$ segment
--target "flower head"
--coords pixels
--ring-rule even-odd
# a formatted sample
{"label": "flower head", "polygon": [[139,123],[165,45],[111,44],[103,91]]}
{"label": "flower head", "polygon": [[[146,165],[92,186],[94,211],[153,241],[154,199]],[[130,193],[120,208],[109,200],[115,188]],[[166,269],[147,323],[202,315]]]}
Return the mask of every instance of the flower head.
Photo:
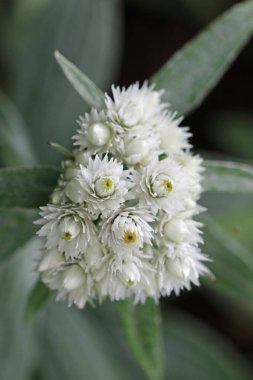
{"label": "flower head", "polygon": [[49,249],[56,248],[65,255],[66,258],[78,258],[84,253],[87,246],[97,240],[97,230],[85,209],[68,204],[60,206],[50,205],[41,208],[41,214],[42,218],[35,223],[43,225],[38,232],[38,236],[44,236],[47,238],[46,247]]}
{"label": "flower head", "polygon": [[71,159],[63,161],[61,174],[51,197],[51,204],[41,208],[41,219],[36,223],[42,225],[37,235],[46,237],[45,250],[38,267],[43,282],[57,292],[57,299],[65,299],[81,308],[88,302],[93,303],[95,299],[101,302],[105,299],[118,300],[132,297],[136,303],[144,302],[148,296],[157,301],[161,295],[169,295],[173,290],[177,295],[182,288],[190,289],[192,283],[198,285],[200,275],[210,273],[204,263],[208,260],[201,252],[199,247],[202,242],[201,230],[202,224],[193,220],[194,216],[204,209],[197,203],[201,193],[202,161],[200,157],[192,155],[189,140],[191,135],[188,128],[179,126],[182,120],[162,102],[162,91],[157,91],[146,83],[141,86],[137,83],[127,88],[112,87],[112,98],[105,94],[103,111],[94,109],[79,119],[79,128],[73,138],[75,148]]}
{"label": "flower head", "polygon": [[132,207],[117,211],[111,215],[108,219],[102,221],[101,225],[100,238],[103,244],[104,244],[114,251],[117,255],[123,252],[137,251],[143,247],[144,243],[151,244],[152,234],[152,228],[149,223],[153,221],[153,219],[147,210],[137,209]]}

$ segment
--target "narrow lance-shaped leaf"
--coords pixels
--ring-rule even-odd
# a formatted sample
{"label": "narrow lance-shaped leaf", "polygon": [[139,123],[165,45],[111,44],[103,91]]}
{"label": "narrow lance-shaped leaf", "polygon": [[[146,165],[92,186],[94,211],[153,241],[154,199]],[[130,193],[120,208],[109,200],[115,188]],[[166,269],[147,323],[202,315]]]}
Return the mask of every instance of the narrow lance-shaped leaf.
{"label": "narrow lance-shaped leaf", "polygon": [[16,167],[11,167],[0,169],[0,207],[16,207],[35,208],[44,205],[49,201],[49,197],[56,185],[60,171],[56,168],[48,166],[36,166],[32,167],[24,167],[20,168]]}
{"label": "narrow lance-shaped leaf", "polygon": [[159,306],[153,300],[149,299],[144,303],[146,304],[135,305],[132,300],[121,301],[117,303],[117,310],[124,336],[138,363],[141,367],[149,380],[158,380],[162,379],[164,370],[164,359],[163,344],[161,334],[161,319]]}
{"label": "narrow lance-shaped leaf", "polygon": [[35,313],[39,311],[46,303],[48,301],[50,297],[53,293],[44,283],[39,280],[38,280],[34,287],[31,291],[28,297],[27,302],[25,313],[25,318],[29,320],[33,317]]}
{"label": "narrow lance-shaped leaf", "polygon": [[92,107],[99,108],[104,108],[104,96],[100,89],[83,73],[72,63],[68,60],[61,54],[57,50],[55,53],[55,57],[57,61],[62,69],[66,77],[75,89],[87,104]]}
{"label": "narrow lance-shaped leaf", "polygon": [[32,143],[28,135],[26,126],[24,121],[22,117],[19,113],[17,109],[11,101],[0,91],[0,137],[1,159],[4,164],[9,165],[31,165],[36,163],[35,153],[33,148]]}
{"label": "narrow lance-shaped leaf", "polygon": [[181,114],[186,114],[199,105],[202,101],[215,86],[252,35],[253,31],[253,1],[247,1],[239,4],[233,7],[221,16],[201,33],[179,51],[151,78],[151,82],[156,84],[158,88],[165,88],[164,100],[170,102],[173,110],[177,110]]}
{"label": "narrow lance-shaped leaf", "polygon": [[200,217],[205,224],[204,235],[204,241],[205,243],[204,250],[213,261],[207,266],[212,270],[216,277],[215,283],[211,282],[208,280],[204,282],[212,291],[216,291],[228,298],[241,305],[246,309],[253,312],[253,306],[251,301],[253,296],[253,289],[252,285],[253,277],[253,255],[249,250],[235,239],[232,235],[227,233],[211,218],[206,215]]}
{"label": "narrow lance-shaped leaf", "polygon": [[182,380],[180,379],[194,380],[198,379],[205,380],[250,380],[252,377],[252,372],[249,363],[244,358],[236,349],[231,342],[227,341],[214,330],[185,313],[179,312],[171,308],[165,320],[165,336],[167,357],[166,358],[167,369],[166,373],[165,380]]}
{"label": "narrow lance-shaped leaf", "polygon": [[206,160],[204,163],[205,168],[203,185],[205,190],[209,191],[226,192],[232,192],[236,193],[243,192],[253,192],[253,167],[249,165],[241,163],[226,161],[216,161]]}
{"label": "narrow lance-shaped leaf", "polygon": [[26,209],[11,209],[0,209],[0,261],[4,260],[11,256],[19,247],[25,243],[28,239],[34,235],[37,228],[33,223],[34,220],[38,219],[38,213],[36,210]]}

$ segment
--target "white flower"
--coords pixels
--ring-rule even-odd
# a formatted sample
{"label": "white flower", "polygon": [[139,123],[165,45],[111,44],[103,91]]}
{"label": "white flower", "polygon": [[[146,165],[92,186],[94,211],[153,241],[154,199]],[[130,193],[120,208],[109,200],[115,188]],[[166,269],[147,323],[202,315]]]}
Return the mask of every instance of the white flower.
{"label": "white flower", "polygon": [[73,136],[75,146],[79,146],[82,150],[87,148],[91,150],[95,153],[101,151],[107,151],[112,137],[112,131],[110,127],[107,122],[107,118],[104,111],[99,112],[94,109],[92,109],[90,114],[86,113],[84,118],[80,118],[79,122],[80,128],[77,132],[77,134]]}
{"label": "white flower", "polygon": [[192,245],[183,243],[175,246],[174,247],[173,255],[168,251],[161,252],[161,254],[156,257],[156,264],[158,276],[158,285],[162,295],[170,295],[172,291],[179,295],[180,290],[184,288],[190,290],[192,283],[198,286],[199,284],[199,276],[205,274],[211,274],[207,268],[202,262],[208,259],[201,253],[197,247]]}
{"label": "white flower", "polygon": [[149,296],[156,301],[163,295],[168,295],[173,291],[177,294],[184,288],[190,289],[192,283],[198,285],[200,274],[211,274],[204,264],[208,259],[200,250],[199,245],[203,243],[201,233],[202,224],[194,220],[194,216],[204,209],[197,203],[202,189],[201,182],[203,169],[201,157],[192,155],[189,141],[190,135],[188,128],[179,126],[182,120],[161,101],[162,91],[156,91],[146,82],[141,86],[137,83],[127,88],[112,87],[112,97],[105,95],[105,109],[101,111],[93,109],[78,121],[80,126],[74,137],[74,146],[72,159],[62,161],[62,172],[51,197],[51,204],[41,208],[42,219],[36,222],[42,226],[37,234],[46,237],[46,251],[37,267],[43,282],[57,292],[57,299],[66,299],[70,305],[74,303],[81,308],[97,299],[100,303],[107,298],[114,300],[133,298],[135,303],[144,302]]}
{"label": "white flower", "polygon": [[72,201],[79,201],[81,200],[86,202],[88,211],[94,214],[98,214],[100,213],[105,216],[109,214],[120,206],[126,199],[128,191],[133,185],[129,170],[124,170],[122,164],[118,163],[116,159],[108,159],[107,154],[102,160],[97,155],[94,160],[90,158],[87,168],[81,165],[81,171],[77,181],[69,186],[66,191]]}
{"label": "white flower", "polygon": [[190,219],[188,212],[183,212],[177,214],[172,217],[165,213],[161,214],[157,223],[156,232],[159,234],[155,236],[163,246],[167,244],[176,243],[181,243],[183,242],[191,244],[198,244],[203,242],[201,236],[201,232],[200,227],[202,227],[202,223]]}
{"label": "white flower", "polygon": [[53,250],[47,251],[44,255],[39,266],[39,270],[42,275],[42,281],[50,288],[57,291],[57,299],[67,299],[70,306],[73,302],[78,308],[83,308],[87,302],[93,302],[93,300],[96,296],[95,287],[95,282],[92,274],[87,269],[86,263],[84,259],[80,260],[67,261],[61,253],[54,248]]}
{"label": "white flower", "polygon": [[77,207],[69,204],[66,204],[61,206],[49,205],[45,207],[41,207],[42,212],[40,214],[43,218],[34,223],[44,225],[37,233],[40,236],[44,236],[47,238],[46,247],[49,249],[56,248],[65,255],[66,258],[76,258],[83,254],[88,245],[97,241],[97,230],[90,218],[87,212],[84,208]]}
{"label": "white flower", "polygon": [[198,199],[203,189],[202,190],[201,182],[202,178],[202,174],[204,171],[204,167],[202,166],[203,160],[200,156],[196,155],[195,156],[190,154],[185,153],[180,155],[176,155],[175,157],[179,164],[183,166],[187,174],[188,179],[189,181],[189,185],[191,188],[190,195],[190,199],[194,201]]}
{"label": "white flower", "polygon": [[133,207],[130,207],[125,209],[116,211],[106,220],[102,221],[101,225],[100,238],[103,244],[104,244],[110,248],[116,253],[137,251],[143,247],[144,243],[151,244],[152,234],[152,227],[148,224],[154,220],[147,210],[138,209]]}
{"label": "white flower", "polygon": [[105,100],[109,122],[113,129],[125,129],[147,124],[150,125],[157,116],[162,111],[165,105],[159,101],[162,93],[161,91],[153,91],[153,87],[148,87],[146,82],[139,89],[139,83],[136,83],[127,88],[119,89],[121,88],[112,86],[113,100],[107,94]]}
{"label": "white flower", "polygon": [[155,271],[146,258],[144,258],[140,255],[133,255],[130,253],[126,253],[123,255],[117,256],[113,253],[108,253],[100,262],[98,266],[97,265],[96,277],[98,292],[100,294],[101,300],[108,296],[112,300],[118,300],[127,298],[133,295],[137,301],[144,301],[147,296],[154,296],[156,286],[155,275]]}
{"label": "white flower", "polygon": [[139,198],[139,203],[141,207],[146,206],[150,207],[154,214],[159,210],[163,210],[169,214],[174,214],[184,209],[185,201],[190,190],[190,185],[188,182],[188,178],[187,174],[181,165],[180,165],[172,158],[169,158],[159,161],[155,159],[145,167],[143,167],[133,173],[133,179],[135,183],[135,187],[133,188],[133,192],[136,198]]}
{"label": "white flower", "polygon": [[167,154],[175,154],[182,153],[182,151],[191,149],[191,145],[188,140],[191,135],[188,131],[188,127],[178,127],[183,118],[181,117],[177,118],[176,113],[168,112],[162,117],[161,121],[157,123],[157,129],[160,139],[160,149],[164,151]]}
{"label": "white flower", "polygon": [[137,131],[133,134],[128,133],[121,135],[115,137],[115,152],[130,166],[139,164],[140,165],[145,165],[155,156],[156,156],[162,152],[159,149],[160,139],[159,141],[158,135],[151,130],[146,129],[145,134],[145,139],[143,139],[143,131],[141,132]]}

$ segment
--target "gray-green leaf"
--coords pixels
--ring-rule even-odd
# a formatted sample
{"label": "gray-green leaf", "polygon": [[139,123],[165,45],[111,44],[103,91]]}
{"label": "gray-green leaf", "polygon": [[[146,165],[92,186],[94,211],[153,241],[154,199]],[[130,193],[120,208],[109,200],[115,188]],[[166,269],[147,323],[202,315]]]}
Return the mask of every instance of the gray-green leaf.
{"label": "gray-green leaf", "polygon": [[7,96],[0,91],[0,144],[1,158],[2,162],[6,165],[31,165],[36,163],[35,155],[32,143],[28,135],[27,129],[24,121],[22,117],[19,113],[17,109]]}
{"label": "gray-green leaf", "polygon": [[164,100],[170,102],[172,109],[177,111],[181,114],[186,114],[196,108],[208,94],[224,74],[251,36],[253,32],[253,1],[248,1],[239,4],[233,7],[221,16],[201,33],[179,51],[151,78],[151,82],[156,84],[158,88],[165,88]]}
{"label": "gray-green leaf", "polygon": [[209,327],[185,314],[170,310],[165,320],[166,346],[167,357],[166,358],[167,369],[165,379],[168,380],[182,380],[180,379],[194,380],[198,379],[205,380],[250,380],[252,376],[251,370],[246,360],[238,353],[233,345],[225,340]]}
{"label": "gray-green leaf", "polygon": [[16,167],[11,167],[0,169],[0,207],[16,207],[35,208],[44,205],[49,201],[49,197],[56,185],[59,174],[59,170],[56,168],[48,166],[35,166],[33,167],[24,167],[20,168]]}
{"label": "gray-green leaf", "polygon": [[238,193],[241,192],[253,192],[253,167],[249,165],[241,163],[226,161],[212,161],[206,160],[204,163],[206,170],[204,174],[204,180],[203,185],[206,191],[229,192]]}
{"label": "gray-green leaf", "polygon": [[31,237],[35,234],[37,228],[33,223],[38,217],[38,213],[36,210],[26,209],[11,209],[0,209],[0,261],[7,259],[9,257],[21,246]]}
{"label": "gray-green leaf", "polygon": [[161,334],[161,319],[159,306],[153,300],[149,299],[142,305],[134,305],[133,300],[128,300],[117,302],[117,308],[118,314],[124,336],[138,363],[146,374],[147,378],[151,380],[157,380],[162,379],[164,368],[164,359],[163,344]]}
{"label": "gray-green leaf", "polygon": [[55,53],[55,57],[57,61],[62,69],[66,77],[81,97],[90,107],[94,107],[99,109],[104,107],[104,96],[100,89],[83,73],[72,63],[68,60],[61,54],[57,50]]}
{"label": "gray-green leaf", "polygon": [[25,316],[28,320],[32,318],[36,312],[38,312],[45,304],[49,299],[52,294],[52,292],[44,283],[39,280],[38,280],[34,287],[31,291],[28,297],[25,313]]}
{"label": "gray-green leaf", "polygon": [[205,224],[204,235],[204,239],[205,245],[203,249],[213,261],[213,262],[208,265],[216,277],[216,281],[213,283],[208,280],[204,283],[213,291],[217,291],[224,296],[232,300],[241,305],[249,311],[253,312],[252,297],[253,299],[253,288],[252,284],[253,280],[253,256],[251,252],[223,229],[209,217],[206,215],[201,217]]}

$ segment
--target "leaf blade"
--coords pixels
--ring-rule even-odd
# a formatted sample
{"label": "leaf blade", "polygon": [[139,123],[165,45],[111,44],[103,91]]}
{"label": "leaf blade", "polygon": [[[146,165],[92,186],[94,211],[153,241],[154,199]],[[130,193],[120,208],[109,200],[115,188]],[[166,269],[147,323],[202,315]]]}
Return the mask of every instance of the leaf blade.
{"label": "leaf blade", "polygon": [[222,15],[202,32],[180,50],[156,73],[151,77],[151,82],[156,84],[157,88],[165,88],[164,100],[170,103],[173,110],[177,111],[181,114],[187,114],[199,105],[202,101],[219,81],[251,36],[253,32],[253,4],[251,0],[240,4],[236,5]]}
{"label": "leaf blade", "polygon": [[25,312],[25,319],[30,320],[34,315],[36,313],[44,306],[49,299],[53,292],[40,280],[39,279],[36,283],[28,296]]}
{"label": "leaf blade", "polygon": [[22,117],[19,113],[17,109],[10,99],[0,91],[0,138],[1,156],[2,160],[5,165],[28,165],[35,164],[37,160],[36,159],[34,150],[28,134],[26,126],[24,121]]}
{"label": "leaf blade", "polygon": [[253,306],[251,302],[253,295],[253,289],[252,285],[253,277],[253,255],[249,250],[229,234],[225,232],[223,228],[210,217],[206,215],[201,218],[204,223],[205,223],[204,236],[205,245],[204,250],[213,261],[209,266],[216,276],[216,282],[205,281],[205,285],[212,291],[216,291],[227,298],[239,304],[252,313],[253,311]]}
{"label": "leaf blade", "polygon": [[91,107],[94,107],[99,109],[104,107],[104,96],[101,90],[83,73],[72,63],[63,56],[60,52],[56,51],[55,53],[55,57],[66,77],[71,84],[84,101]]}
{"label": "leaf blade", "polygon": [[11,167],[0,169],[0,207],[15,207],[36,208],[47,203],[50,195],[55,187],[60,172],[57,168],[40,165],[42,166],[26,167]]}
{"label": "leaf blade", "polygon": [[158,380],[162,378],[164,370],[164,358],[162,338],[160,328],[161,320],[159,307],[153,300],[149,299],[144,304],[134,305],[133,300],[117,301],[117,311],[120,323],[126,340],[136,360],[146,374],[149,380]]}
{"label": "leaf blade", "polygon": [[227,161],[205,160],[204,165],[205,169],[203,185],[206,191],[228,192],[233,193],[239,193],[237,192],[245,193],[253,191],[253,167],[249,165],[243,163]]}
{"label": "leaf blade", "polygon": [[1,262],[7,259],[21,246],[31,237],[35,234],[37,228],[32,222],[37,219],[38,213],[36,210],[30,209],[0,209],[0,262]]}

